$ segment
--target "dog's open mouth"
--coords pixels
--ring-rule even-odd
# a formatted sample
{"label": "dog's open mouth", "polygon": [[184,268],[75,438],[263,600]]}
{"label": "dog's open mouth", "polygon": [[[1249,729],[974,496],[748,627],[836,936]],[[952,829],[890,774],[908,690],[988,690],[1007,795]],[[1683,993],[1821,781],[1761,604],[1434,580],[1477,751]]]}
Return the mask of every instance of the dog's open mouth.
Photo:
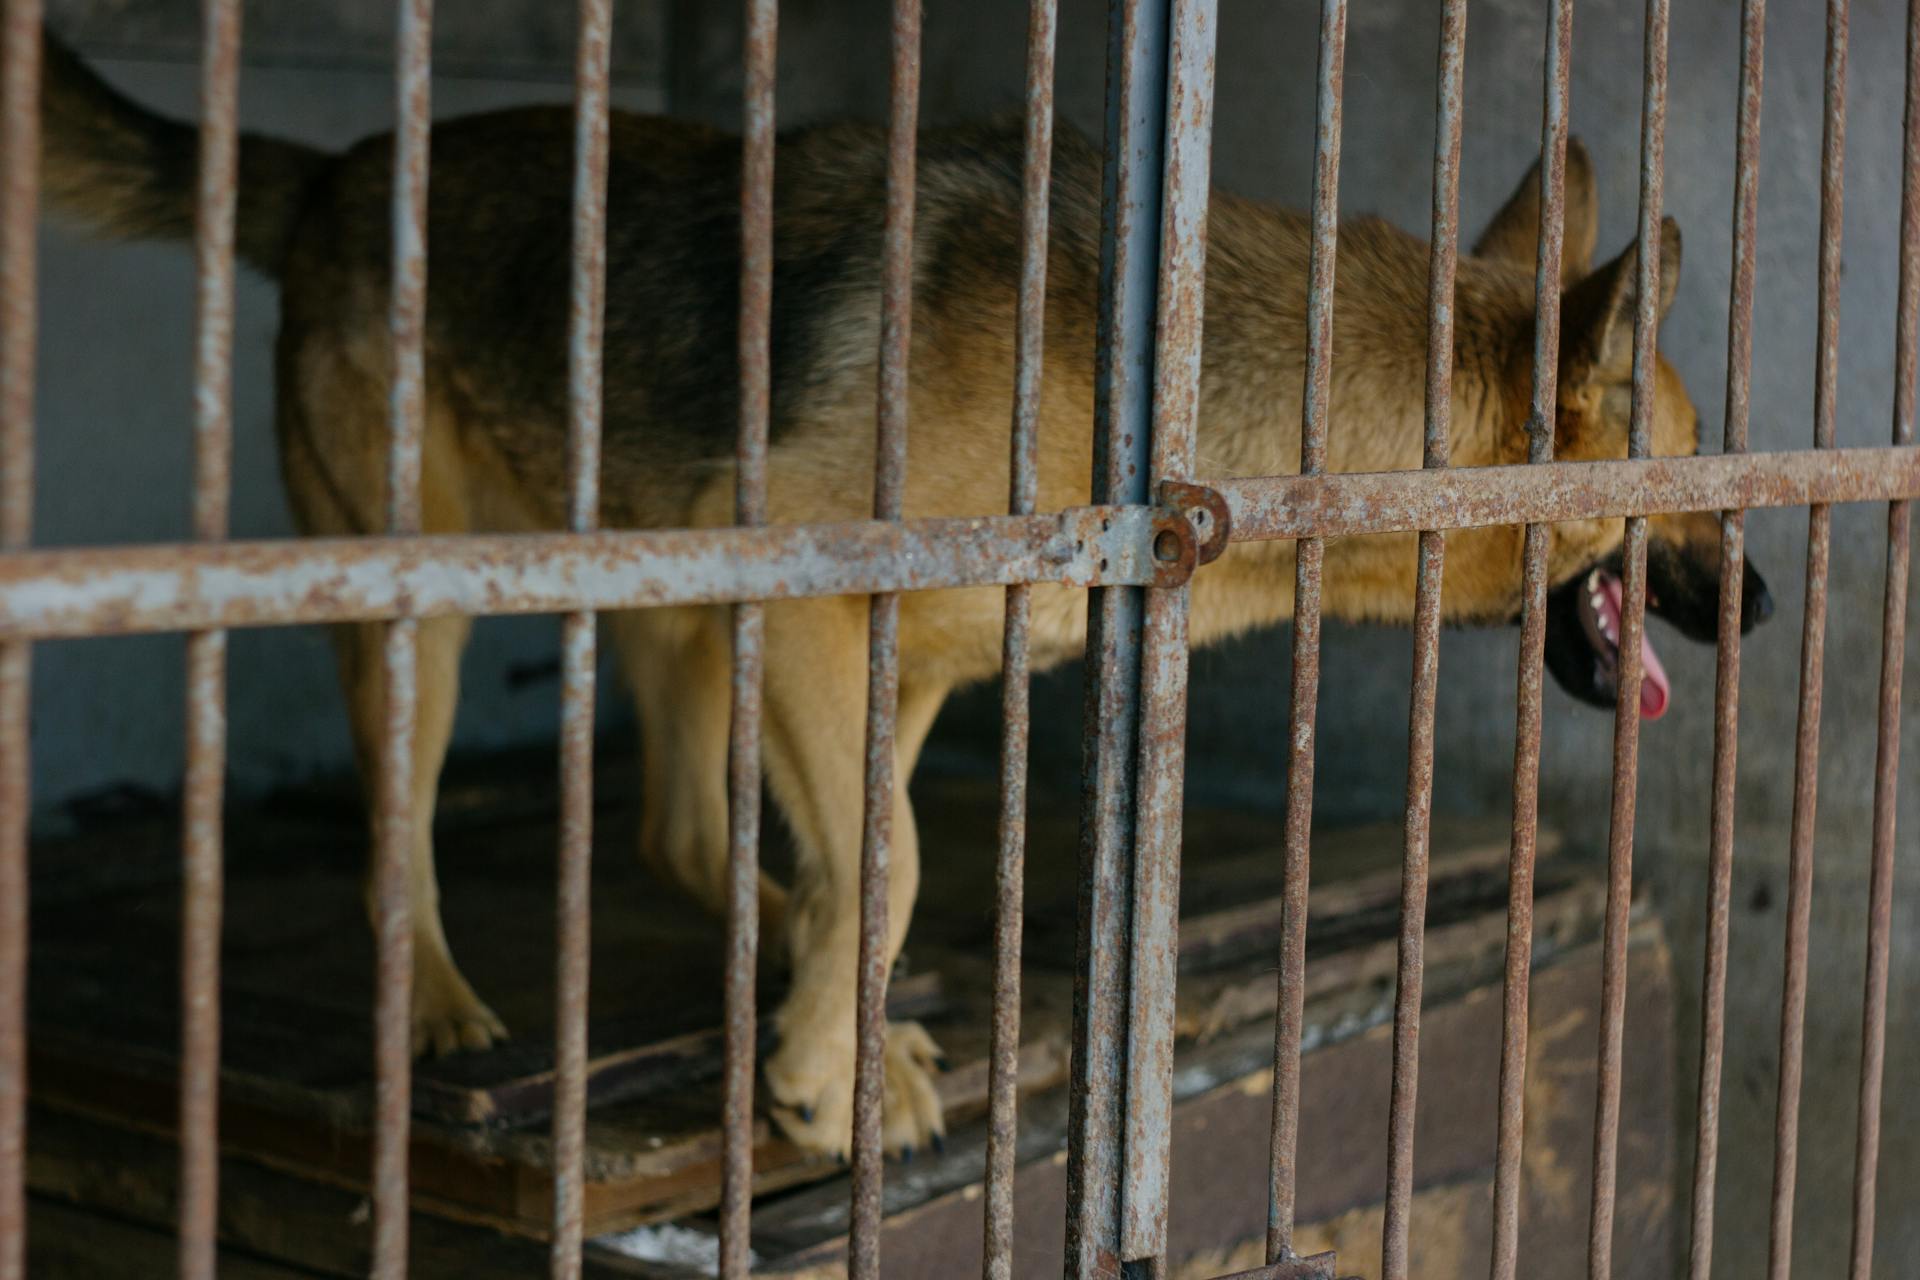
{"label": "dog's open mouth", "polygon": [[[1616,574],[1597,567],[1588,574],[1578,600],[1578,617],[1593,651],[1595,689],[1610,694],[1618,690],[1623,582]],[[1670,681],[1643,628],[1640,643],[1641,672],[1640,708],[1643,719],[1654,720],[1666,713],[1670,698]]]}

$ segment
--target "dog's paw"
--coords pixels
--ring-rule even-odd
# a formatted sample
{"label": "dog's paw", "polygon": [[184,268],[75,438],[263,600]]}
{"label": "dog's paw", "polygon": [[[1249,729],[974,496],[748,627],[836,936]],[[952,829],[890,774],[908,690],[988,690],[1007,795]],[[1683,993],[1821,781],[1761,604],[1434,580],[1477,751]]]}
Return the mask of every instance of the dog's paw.
{"label": "dog's paw", "polygon": [[[768,1062],[765,1075],[774,1103],[771,1114],[788,1138],[806,1151],[847,1159],[851,1151],[854,1063],[851,1043],[838,1053],[801,1040],[789,1040]],[[918,1150],[943,1148],[946,1128],[933,1077],[943,1062],[939,1047],[918,1023],[893,1023],[888,1026],[884,1055],[882,1146],[887,1155],[909,1161]]]}
{"label": "dog's paw", "polygon": [[503,1022],[480,1000],[457,970],[449,966],[426,966],[416,973],[412,1002],[412,1038],[415,1057],[431,1053],[440,1057],[464,1050],[482,1050],[508,1037]]}

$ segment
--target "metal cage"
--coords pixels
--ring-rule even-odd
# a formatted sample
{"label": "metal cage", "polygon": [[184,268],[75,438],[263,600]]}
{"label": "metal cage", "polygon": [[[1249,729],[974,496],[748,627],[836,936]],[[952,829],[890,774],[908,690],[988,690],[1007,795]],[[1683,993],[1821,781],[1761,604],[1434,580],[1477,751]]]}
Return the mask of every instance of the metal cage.
{"label": "metal cage", "polygon": [[[1847,0],[1828,0],[1818,370],[1813,448],[1755,456],[1747,451],[1764,0],[1744,0],[1725,453],[1697,459],[1648,457],[1659,254],[1640,254],[1630,458],[1557,464],[1552,459],[1573,0],[1549,0],[1529,464],[1448,470],[1454,284],[1466,0],[1443,0],[1434,152],[1424,471],[1331,475],[1325,468],[1346,0],[1323,0],[1313,194],[1309,347],[1299,473],[1202,485],[1194,455],[1217,9],[1213,0],[1110,0],[1094,507],[1036,511],[1039,398],[1056,5],[1032,0],[1017,375],[1008,514],[966,520],[902,520],[919,41],[919,0],[895,0],[878,425],[878,471],[871,521],[796,527],[766,524],[776,0],[748,0],[736,527],[708,531],[597,531],[611,0],[581,0],[573,206],[569,528],[525,536],[419,537],[431,0],[400,0],[398,32],[389,534],[291,543],[228,542],[239,0],[206,0],[197,246],[194,543],[134,548],[36,551],[29,544],[33,472],[40,0],[6,0],[0,137],[0,1280],[24,1276],[28,702],[30,648],[37,639],[147,631],[189,632],[180,1219],[181,1274],[211,1278],[215,1265],[226,629],[322,621],[385,620],[387,730],[377,820],[377,1120],[372,1185],[375,1275],[407,1272],[410,938],[407,875],[417,619],[446,614],[541,612],[565,615],[553,1275],[579,1275],[596,610],[692,603],[733,603],[730,915],[728,932],[722,1275],[745,1275],[752,1182],[762,601],[828,594],[870,595],[870,652],[853,1184],[852,1275],[878,1276],[884,965],[900,592],[964,585],[1007,589],[990,1144],[986,1188],[987,1275],[1011,1276],[1018,991],[1028,732],[1028,587],[1052,581],[1091,591],[1067,1237],[1074,1276],[1165,1273],[1189,576],[1230,540],[1292,539],[1298,544],[1289,738],[1285,911],[1275,1023],[1268,1265],[1241,1278],[1332,1277],[1332,1255],[1294,1252],[1309,838],[1320,642],[1320,573],[1327,538],[1419,531],[1409,764],[1394,1031],[1384,1275],[1406,1276],[1441,586],[1448,529],[1526,524],[1492,1276],[1516,1276],[1549,523],[1573,518],[1626,517],[1625,603],[1612,784],[1589,1274],[1610,1274],[1636,776],[1648,514],[1720,511],[1725,564],[1721,575],[1708,941],[1690,1275],[1708,1275],[1721,1086],[1745,508],[1808,505],[1809,524],[1773,1209],[1771,1275],[1789,1268],[1831,503],[1889,502],[1877,767],[1851,1274],[1870,1273],[1886,1012],[1910,501],[1920,490],[1914,443],[1916,319],[1920,319],[1920,0],[1911,10],[1900,258],[1897,400],[1890,447],[1834,447]],[[1638,232],[1645,243],[1661,224],[1669,0],[1647,0]]]}

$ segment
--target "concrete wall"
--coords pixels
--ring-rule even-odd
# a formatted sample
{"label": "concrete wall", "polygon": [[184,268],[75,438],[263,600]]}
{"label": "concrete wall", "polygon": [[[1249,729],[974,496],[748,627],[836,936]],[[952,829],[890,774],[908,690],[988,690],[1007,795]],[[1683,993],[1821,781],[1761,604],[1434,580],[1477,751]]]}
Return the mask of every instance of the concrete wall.
{"label": "concrete wall", "polygon": [[[177,249],[101,249],[49,232],[44,266],[41,539],[52,544],[181,537],[186,530],[190,267]],[[1865,508],[1835,514],[1796,1257],[1804,1276],[1842,1275],[1847,1242],[1885,513]],[[1806,517],[1796,510],[1750,516],[1749,549],[1782,606],[1775,623],[1749,639],[1744,665],[1738,852],[1716,1261],[1723,1276],[1759,1274],[1764,1260]],[[1798,447],[1811,439],[1823,14],[1811,4],[1773,7],[1767,64],[1752,434],[1759,449]],[[1683,281],[1663,338],[1715,438],[1722,419],[1738,14],[1731,1],[1674,7],[1666,201],[1687,235]],[[1841,443],[1882,443],[1890,419],[1904,5],[1854,3],[1840,379]],[[179,642],[166,639],[48,645],[36,661],[36,793],[49,804],[123,779],[169,789],[179,776]],[[1228,189],[1298,205],[1309,195],[1316,6],[1307,0],[1222,0],[1215,176]],[[1343,205],[1423,228],[1429,199],[1435,18],[1432,6],[1355,4],[1349,22]],[[1653,626],[1675,687],[1674,710],[1643,735],[1637,867],[1670,924],[1683,1002],[1698,984],[1712,713],[1712,652]],[[1330,626],[1326,635],[1315,812],[1326,822],[1395,815],[1403,802],[1408,635]],[[1282,803],[1288,639],[1283,629],[1195,656],[1190,781],[1196,798],[1277,808]],[[347,745],[322,638],[294,630],[234,639],[234,784],[259,787],[341,764]],[[1496,207],[1537,145],[1545,4],[1480,0],[1469,19],[1462,221],[1472,230]],[[1443,640],[1435,803],[1449,812],[1505,813],[1510,802],[1515,635],[1458,631]],[[1572,119],[1600,168],[1603,254],[1630,238],[1636,190],[1641,7],[1626,0],[1592,0],[1577,7]],[[782,8],[781,120],[880,115],[886,92],[885,0],[792,0]],[[338,142],[387,123],[390,95],[365,23],[342,25],[326,72],[295,66],[327,42],[309,31],[283,41],[274,66],[249,68],[242,102],[249,125]],[[1907,834],[1896,919],[1890,1081],[1882,1159],[1879,1276],[1920,1273],[1920,1216],[1907,1212],[1920,1166],[1920,1119],[1898,1081],[1920,1055],[1920,883]],[[623,54],[624,101],[732,122],[738,100],[736,8],[682,0],[671,13],[627,5],[665,55]],[[1018,104],[1025,6],[1018,0],[928,6],[923,109],[932,122]],[[556,697],[536,668],[553,653],[551,622],[483,623],[468,664],[458,743],[470,749],[552,737]],[[286,533],[267,423],[271,290],[249,280],[241,294],[235,528],[248,536]],[[1611,724],[1549,686],[1541,815],[1590,851],[1604,847]],[[442,113],[564,93],[513,49],[481,42],[464,52],[466,76],[435,83]],[[1060,112],[1097,136],[1104,50],[1101,4],[1067,0],[1060,30]],[[191,108],[193,80],[178,37],[105,23],[93,32],[135,31],[146,57],[107,63],[120,84],[179,111]],[[1062,783],[1077,770],[1078,670],[1044,678],[1036,695],[1036,761]],[[929,746],[932,767],[981,768],[990,758],[995,700],[986,691],[956,700]],[[1683,1117],[1690,1116],[1697,1006],[1682,1004],[1678,1075]],[[96,21],[184,6],[102,4],[79,16]],[[1920,792],[1902,799],[1902,832],[1915,832]],[[1907,759],[1920,727],[1909,706]]]}

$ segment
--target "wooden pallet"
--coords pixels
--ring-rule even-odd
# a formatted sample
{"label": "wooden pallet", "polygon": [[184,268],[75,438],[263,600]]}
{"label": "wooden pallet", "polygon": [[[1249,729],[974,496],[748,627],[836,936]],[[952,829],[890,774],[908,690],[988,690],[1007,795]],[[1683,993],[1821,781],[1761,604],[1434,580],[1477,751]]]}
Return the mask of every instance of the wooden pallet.
{"label": "wooden pallet", "polygon": [[[328,1275],[361,1272],[369,1235],[363,1199],[369,1156],[371,945],[358,898],[364,841],[351,804],[302,802],[233,814],[230,825],[223,1001],[223,1237],[239,1248]],[[171,1214],[177,1025],[177,831],[164,814],[111,823],[36,849],[31,984],[32,1187],[50,1204],[110,1205],[118,1215],[163,1226]],[[438,833],[444,908],[455,955],[517,1035],[506,1046],[417,1068],[412,1168],[422,1275],[523,1274],[521,1238],[536,1253],[549,1221],[554,857],[551,805],[525,769],[496,769],[449,788]],[[720,929],[637,866],[631,813],[603,809],[595,865],[586,1210],[589,1235],[700,1216],[718,1204]],[[915,788],[924,841],[922,888],[906,965],[891,991],[894,1015],[924,1020],[955,1065],[939,1082],[955,1138],[945,1159],[923,1159],[890,1181],[889,1211],[909,1215],[978,1193],[989,1015],[993,794],[984,783],[946,781]],[[1266,816],[1196,810],[1188,816],[1179,1006],[1182,1079],[1224,1082],[1260,1069],[1270,1046],[1279,920],[1278,823]],[[1363,1034],[1389,1003],[1399,882],[1399,833],[1382,827],[1316,837],[1309,974],[1312,1037],[1328,1044]],[[1053,1165],[1070,1036],[1077,807],[1040,798],[1031,819],[1022,1056],[1023,1146],[1037,1169]],[[1427,959],[1430,1004],[1486,988],[1498,976],[1504,939],[1505,825],[1436,823]],[[846,1200],[840,1168],[799,1154],[760,1121],[756,1130],[756,1246],[767,1259],[814,1267],[840,1246],[833,1206]],[[1536,926],[1542,956],[1579,950],[1596,932],[1602,889],[1543,832]],[[599,1249],[606,1275],[658,1273]],[[476,1227],[490,1260],[453,1261]],[[602,795],[618,796],[630,762],[614,761]],[[768,1010],[780,987],[772,964],[761,975]]]}

